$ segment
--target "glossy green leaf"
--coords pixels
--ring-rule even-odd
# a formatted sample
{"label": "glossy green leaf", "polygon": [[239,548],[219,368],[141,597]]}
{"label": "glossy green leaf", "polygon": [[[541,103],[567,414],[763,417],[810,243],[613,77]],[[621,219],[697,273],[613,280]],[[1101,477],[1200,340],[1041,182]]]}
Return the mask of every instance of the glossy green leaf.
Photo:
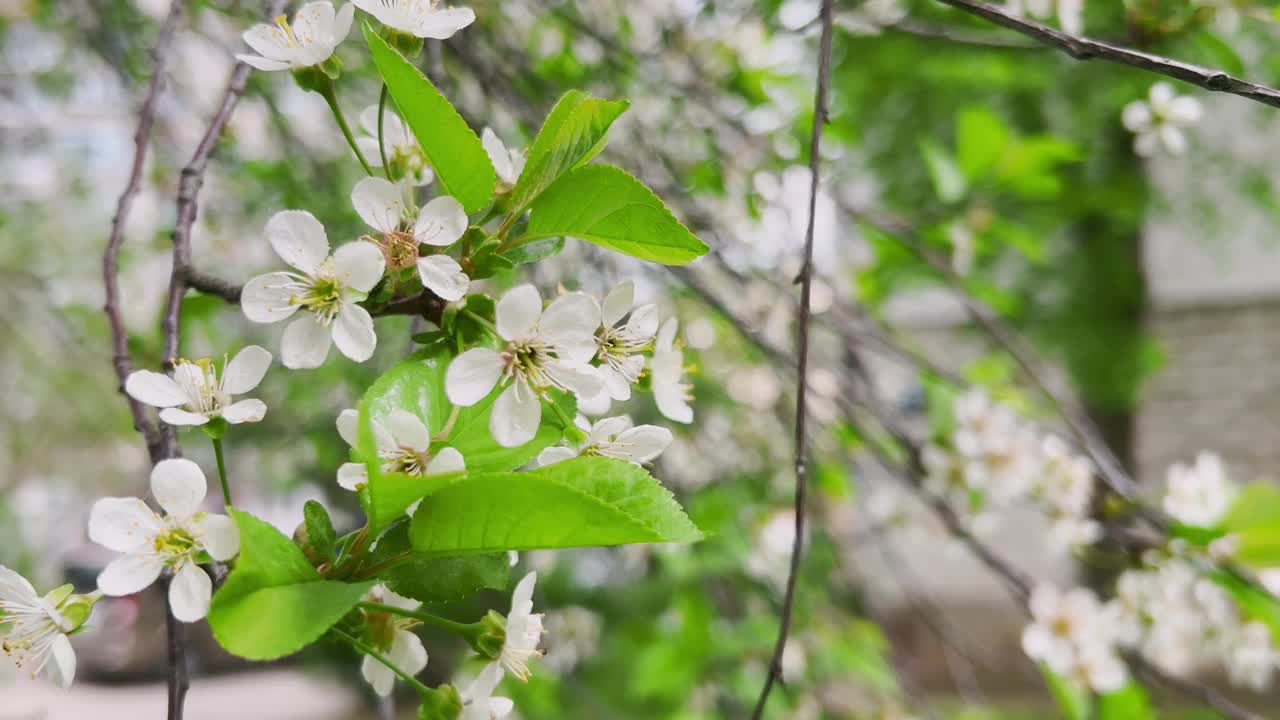
{"label": "glossy green leaf", "polygon": [[413,552],[409,543],[409,520],[406,518],[393,524],[379,540],[369,563],[370,567],[395,558],[401,558],[376,575],[396,593],[427,603],[444,603],[463,599],[482,589],[506,590],[510,583],[510,562],[508,553],[504,552],[470,555],[457,557],[422,557]]}
{"label": "glossy green leaf", "polygon": [[956,134],[959,166],[966,177],[977,178],[988,173],[997,163],[1004,151],[1010,132],[1001,119],[990,110],[984,107],[972,107],[964,109],[958,116]]}
{"label": "glossy green leaf", "polygon": [[424,499],[411,524],[410,535],[414,548],[427,555],[450,555],[515,550],[614,545],[653,542],[693,542],[703,537],[671,495],[657,480],[641,467],[622,461],[599,457],[580,457],[527,472],[475,474]]}
{"label": "glossy green leaf", "polygon": [[1153,720],[1157,717],[1145,689],[1140,685],[1130,682],[1121,689],[1111,693],[1098,695],[1098,720]]}
{"label": "glossy green leaf", "polygon": [[208,616],[209,625],[216,639],[228,652],[252,660],[271,660],[294,653],[316,640],[350,611],[372,586],[374,582],[350,583],[323,580],[294,544],[272,526],[246,513],[231,508],[230,512],[239,529],[241,546],[234,569],[214,597]]}
{"label": "glossy green leaf", "polygon": [[1040,669],[1047,685],[1059,709],[1064,720],[1092,720],[1092,697],[1088,691],[1069,680],[1055,673],[1042,663]]}
{"label": "glossy green leaf", "polygon": [[679,222],[656,195],[638,180],[618,168],[605,165],[590,165],[570,172],[542,193],[532,205],[525,241],[557,236],[577,237],[607,248],[645,260],[668,265],[684,264],[706,253],[709,248]]}
{"label": "glossy green leaf", "polygon": [[572,90],[561,97],[548,115],[527,154],[527,161],[511,197],[512,212],[519,214],[540,194],[565,173],[586,163],[604,147],[610,126],[629,106],[628,101],[610,101],[592,97],[584,91]]}
{"label": "glossy green leaf", "polygon": [[369,25],[365,24],[364,35],[377,68],[405,122],[410,127],[434,169],[436,180],[443,192],[456,198],[468,213],[475,212],[488,205],[494,194],[496,174],[480,139],[451,104],[422,73],[378,35]]}
{"label": "glossy green leaf", "polygon": [[304,505],[304,522],[307,535],[307,541],[321,557],[331,558],[335,555],[336,533],[327,510],[318,501],[308,500]]}
{"label": "glossy green leaf", "polygon": [[1234,558],[1243,564],[1255,567],[1272,567],[1280,565],[1280,487],[1268,482],[1254,482],[1244,487],[1237,496],[1219,528],[1225,533],[1234,536],[1235,547]]}

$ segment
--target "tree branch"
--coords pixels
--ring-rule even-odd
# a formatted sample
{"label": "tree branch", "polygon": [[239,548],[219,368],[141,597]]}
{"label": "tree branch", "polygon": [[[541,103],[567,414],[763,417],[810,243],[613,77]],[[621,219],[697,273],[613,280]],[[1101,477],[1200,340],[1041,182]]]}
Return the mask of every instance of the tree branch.
{"label": "tree branch", "polygon": [[833,0],[823,0],[821,11],[821,33],[810,145],[810,181],[807,225],[805,234],[803,262],[798,279],[801,286],[797,325],[798,348],[795,423],[795,484],[794,503],[795,531],[781,613],[778,635],[766,680],[752,714],[753,720],[761,718],[774,685],[781,679],[783,658],[794,610],[794,601],[803,547],[807,498],[808,467],[807,406],[807,372],[810,348],[811,294],[813,275],[813,254],[818,191],[820,183],[821,143],[823,129],[828,120],[827,100],[832,50],[833,20]]}
{"label": "tree branch", "polygon": [[1109,62],[1126,65],[1187,82],[1207,90],[1235,95],[1275,107],[1280,107],[1280,91],[1235,77],[1227,73],[1140,51],[1067,33],[993,5],[975,0],[937,0],[940,2],[1027,36],[1042,44],[1055,48],[1078,60],[1098,59]]}

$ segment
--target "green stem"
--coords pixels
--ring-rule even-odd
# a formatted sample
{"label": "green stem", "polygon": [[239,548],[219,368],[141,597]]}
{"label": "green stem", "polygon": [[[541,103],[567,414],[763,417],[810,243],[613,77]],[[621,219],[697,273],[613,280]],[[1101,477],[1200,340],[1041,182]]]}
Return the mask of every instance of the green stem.
{"label": "green stem", "polygon": [[391,179],[391,171],[385,150],[383,129],[386,104],[388,96],[388,88],[384,82],[380,94],[378,110],[378,121],[377,130],[379,153],[385,177],[390,181]]}
{"label": "green stem", "polygon": [[374,175],[373,170],[361,152],[337,100],[335,84],[331,82],[324,85],[321,93],[328,104],[343,135],[359,161],[368,175]]}
{"label": "green stem", "polygon": [[549,398],[547,398],[548,403],[553,411],[561,421],[567,431],[580,430],[574,422],[573,418],[569,417],[561,407],[555,402]]}
{"label": "green stem", "polygon": [[229,508],[232,504],[231,494],[228,481],[221,438],[211,438],[214,450],[221,487],[225,505]]}
{"label": "green stem", "polygon": [[443,441],[448,438],[460,414],[461,406],[454,405],[446,422],[441,431],[432,438],[432,442]]}
{"label": "green stem", "polygon": [[384,665],[412,687],[421,695],[430,696],[434,691],[390,661],[385,655],[357,638],[336,627],[330,630],[334,635],[346,642],[358,651],[374,658]]}
{"label": "green stem", "polygon": [[483,326],[495,336],[500,337],[495,324],[477,313],[471,310],[463,308],[460,313],[471,318]]}
{"label": "green stem", "polygon": [[393,614],[417,620],[427,625],[443,629],[468,637],[481,631],[482,627],[481,623],[460,623],[420,610],[411,610],[381,603],[369,602],[360,602],[357,606],[363,609]]}

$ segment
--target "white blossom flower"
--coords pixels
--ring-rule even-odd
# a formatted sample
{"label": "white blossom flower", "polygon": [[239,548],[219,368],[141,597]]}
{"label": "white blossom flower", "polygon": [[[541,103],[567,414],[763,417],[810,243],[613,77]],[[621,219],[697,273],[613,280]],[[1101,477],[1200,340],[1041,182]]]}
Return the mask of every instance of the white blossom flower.
{"label": "white blossom flower", "polygon": [[360,125],[362,132],[355,139],[363,155],[372,167],[382,167],[382,150],[386,153],[388,163],[391,167],[393,178],[402,178],[412,186],[418,187],[430,184],[434,179],[434,173],[416,138],[398,115],[389,109],[384,112],[382,120],[383,148],[379,148],[378,133],[379,109],[377,104],[368,107],[360,113]]}
{"label": "white blossom flower", "polygon": [[43,596],[39,595],[28,580],[14,571],[0,564],[0,649],[21,669],[26,670],[33,676],[43,673],[55,685],[65,689],[73,683],[76,669],[76,657],[68,636],[82,626],[99,594],[72,595],[73,586],[65,585]]}
{"label": "white blossom flower", "polygon": [[506,618],[505,639],[496,664],[522,681],[527,681],[531,674],[527,664],[531,658],[543,654],[538,648],[543,632],[543,615],[533,613],[532,595],[536,581],[537,571],[526,574],[517,585],[513,593],[511,609]]}
{"label": "white blossom flower", "polygon": [[670,318],[662,326],[658,333],[650,362],[651,378],[651,385],[659,412],[672,421],[688,424],[693,422],[693,409],[689,403],[692,399],[691,386],[685,380],[685,372],[683,350],[674,342],[679,323],[676,318]]}
{"label": "white blossom flower", "polygon": [[[369,625],[370,644],[392,663],[411,676],[419,674],[428,665],[428,655],[420,638],[411,629],[418,625],[418,621],[388,612],[366,611]],[[397,676],[392,670],[374,657],[367,655],[362,659],[361,674],[379,697],[390,696]],[[422,604],[399,595],[380,585],[374,587],[367,596],[368,601],[388,605],[407,610],[417,610]]]}
{"label": "white blossom flower", "polygon": [[173,578],[169,588],[169,601],[174,617],[183,622],[194,622],[204,618],[210,607],[212,580],[198,564],[202,552],[216,561],[228,561],[240,550],[238,530],[232,519],[224,515],[204,513],[199,510],[207,491],[206,477],[198,466],[189,459],[166,459],[156,464],[151,474],[151,488],[154,498],[166,512],[165,516],[157,515],[139,498],[102,498],[93,505],[89,522],[90,540],[123,555],[110,563],[98,577],[99,590],[110,596],[128,596],[151,585],[165,568],[172,570]]}
{"label": "white blossom flower", "polygon": [[309,212],[288,210],[276,213],[267,223],[266,235],[275,252],[298,272],[275,272],[257,276],[245,285],[241,300],[242,311],[249,320],[260,323],[275,323],[291,317],[301,308],[307,311],[304,316],[294,319],[285,330],[282,342],[282,362],[288,368],[315,368],[324,363],[331,344],[336,344],[342,354],[359,363],[370,358],[377,344],[372,316],[358,304],[381,279],[386,263],[377,245],[362,241],[345,243],[330,256],[327,236],[321,223]]}
{"label": "white blossom flower", "polygon": [[382,249],[388,270],[393,271],[416,265],[424,286],[446,301],[458,300],[466,294],[470,280],[456,260],[445,254],[419,256],[419,244],[425,244],[437,247],[445,247],[459,240],[468,229],[469,220],[461,204],[451,196],[439,196],[420,208],[407,231],[400,228],[409,226],[408,213],[398,187],[386,179],[367,176],[357,183],[350,197],[357,212],[366,223],[382,234],[382,238],[363,237]]}
{"label": "white blossom flower", "polygon": [[597,354],[601,378],[611,399],[622,401],[630,399],[632,386],[643,372],[645,361],[641,353],[651,348],[658,329],[658,308],[653,304],[634,306],[634,284],[629,280],[614,287],[606,297],[601,307],[601,328],[596,332]]}
{"label": "white blossom flower", "polygon": [[596,300],[582,293],[568,293],[556,299],[544,311],[537,289],[527,284],[512,288],[496,304],[496,333],[506,343],[500,351],[482,347],[469,349],[454,359],[447,370],[445,381],[446,394],[454,405],[468,407],[479,403],[496,385],[503,384],[505,389],[494,403],[489,429],[497,442],[504,447],[518,447],[532,439],[540,426],[542,412],[540,398],[548,388],[557,388],[590,397],[600,392],[602,385],[595,368],[587,363],[595,354],[595,331],[599,324],[600,312]]}
{"label": "white blossom flower", "polygon": [[224,370],[220,378],[216,366],[209,358],[195,361],[177,360],[172,377],[158,372],[141,370],[131,373],[125,383],[126,392],[136,400],[161,409],[159,418],[172,425],[204,425],[216,417],[232,424],[260,421],[266,413],[266,404],[256,398],[232,402],[233,396],[250,392],[260,383],[272,361],[272,354],[258,346],[250,344],[229,361],[224,360]]}
{"label": "white blossom flower", "polygon": [[[397,409],[388,414],[384,423],[373,422],[371,426],[383,472],[407,474],[413,476],[444,474],[465,471],[465,461],[460,452],[452,447],[442,448],[434,453],[430,452],[431,434],[423,422],[413,413]],[[355,491],[368,482],[367,467],[364,463],[347,462],[339,468],[337,476],[339,485],[346,489]],[[346,408],[337,418],[337,427],[340,435],[352,448],[357,445],[358,411]]]}
{"label": "white blossom flower", "polygon": [[1084,588],[1073,588],[1064,593],[1050,584],[1040,584],[1033,590],[1029,604],[1034,619],[1022,632],[1022,646],[1025,653],[1031,658],[1044,663],[1056,672],[1064,674],[1070,673],[1078,658],[1081,647],[1095,641],[1103,628],[1100,603],[1092,591]]}
{"label": "white blossom flower", "polygon": [[508,148],[492,129],[485,127],[481,137],[483,145],[495,170],[501,192],[509,192],[516,184],[523,170],[526,160],[525,151]]}
{"label": "white blossom flower", "polygon": [[1280,655],[1273,643],[1270,630],[1266,625],[1256,621],[1247,623],[1238,632],[1233,633],[1228,643],[1226,658],[1226,664],[1231,682],[1237,686],[1247,687],[1256,692],[1263,692],[1270,687],[1273,673],[1280,664]]}
{"label": "white blossom flower", "polygon": [[481,672],[460,694],[463,708],[458,720],[497,720],[507,717],[515,706],[509,698],[493,696],[493,692],[503,677],[503,669],[497,662],[487,664]]}
{"label": "white blossom flower", "polygon": [[1197,123],[1202,115],[1202,107],[1195,98],[1188,96],[1178,96],[1173,86],[1166,82],[1157,82],[1149,89],[1148,101],[1137,100],[1126,105],[1122,112],[1122,120],[1124,127],[1135,134],[1134,150],[1137,154],[1144,157],[1152,156],[1161,150],[1171,155],[1181,155],[1187,150],[1187,142],[1183,129]]}
{"label": "white blossom flower", "polygon": [[327,1],[306,3],[295,15],[291,24],[284,15],[275,18],[275,24],[258,24],[243,33],[243,40],[259,55],[237,54],[237,59],[261,70],[270,71],[305,68],[323,63],[332,56],[336,47],[350,33],[355,7],[348,3],[336,12],[332,3]]}
{"label": "white blossom flower", "polygon": [[1091,518],[1068,514],[1052,515],[1047,540],[1047,545],[1051,551],[1060,554],[1097,542],[1103,536],[1103,528],[1099,523]]}
{"label": "white blossom flower", "polygon": [[1213,453],[1203,452],[1198,455],[1195,465],[1190,467],[1179,463],[1172,466],[1168,471],[1166,492],[1163,502],[1163,509],[1173,518],[1188,525],[1207,527],[1215,525],[1225,516],[1235,498],[1237,489],[1227,477],[1220,457]]}
{"label": "white blossom flower", "polygon": [[987,493],[996,501],[1010,501],[1023,495],[1031,489],[1039,473],[1040,458],[1038,440],[1034,432],[1020,425],[1015,415],[1008,408],[993,402],[982,390],[973,390],[956,399],[954,411],[957,427],[953,435],[953,444],[961,458],[966,482],[969,487]]}
{"label": "white blossom flower", "polygon": [[1094,476],[1092,463],[1086,458],[1077,454],[1060,438],[1055,435],[1048,435],[1039,443],[1042,458],[1041,473],[1037,489],[1038,496],[1051,508],[1064,514],[1079,516],[1087,514],[1093,496]]}
{"label": "white blossom flower", "polygon": [[1007,0],[1006,9],[1011,13],[1018,15],[1029,15],[1036,18],[1045,19],[1049,18],[1056,13],[1060,27],[1067,33],[1078,34],[1083,31],[1083,23],[1084,0]]}
{"label": "white blossom flower", "polygon": [[375,17],[381,23],[395,30],[411,34],[417,37],[444,40],[473,23],[476,17],[473,9],[462,7],[440,7],[441,0],[353,0],[356,6]]}
{"label": "white blossom flower", "polygon": [[[672,434],[667,428],[650,425],[635,426],[628,416],[618,416],[599,420],[583,429],[589,430],[587,437],[580,446],[573,448],[557,446],[544,449],[538,456],[538,463],[544,466],[579,456],[602,456],[640,464],[648,463],[660,455],[672,442]],[[585,425],[585,420],[579,418],[580,424]]]}
{"label": "white blossom flower", "polygon": [[1091,643],[1081,646],[1068,673],[1081,685],[1101,694],[1116,692],[1125,686],[1129,677],[1127,667],[1113,647],[1099,643]]}

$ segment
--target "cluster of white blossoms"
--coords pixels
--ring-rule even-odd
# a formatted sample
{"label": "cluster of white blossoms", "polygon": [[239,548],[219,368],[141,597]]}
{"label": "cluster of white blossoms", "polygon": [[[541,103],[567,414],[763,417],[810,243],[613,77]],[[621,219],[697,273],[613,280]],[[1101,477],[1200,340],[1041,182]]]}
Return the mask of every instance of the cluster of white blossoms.
{"label": "cluster of white blossoms", "polygon": [[82,628],[101,592],[84,595],[73,594],[73,585],[65,585],[41,596],[25,577],[0,564],[0,650],[20,668],[34,675],[42,673],[58,687],[68,688],[75,677],[76,659],[69,637]]}
{"label": "cluster of white blossoms", "polygon": [[692,422],[682,351],[675,342],[676,320],[669,320],[659,331],[655,306],[633,307],[633,286],[627,281],[610,292],[602,306],[594,297],[582,292],[564,293],[545,307],[535,286],[523,284],[506,292],[496,303],[494,332],[502,344],[498,350],[482,347],[468,349],[450,363],[445,378],[446,395],[455,406],[470,407],[487,397],[495,386],[503,388],[493,407],[489,429],[498,444],[515,448],[532,440],[541,423],[542,401],[551,389],[575,393],[580,402],[592,403],[602,395],[609,399],[627,399],[645,368],[645,353],[653,352],[649,361],[651,387],[660,413],[677,422]]}
{"label": "cluster of white blossoms", "polygon": [[[430,431],[419,417],[404,410],[393,410],[383,422],[373,421],[371,427],[382,472],[421,476],[465,472],[465,459],[456,448],[444,447],[433,451]],[[338,485],[355,492],[368,482],[367,466],[363,463],[347,462],[340,467],[337,474]],[[337,418],[337,429],[342,439],[354,448],[357,444],[359,411],[347,408]]]}
{"label": "cluster of white blossoms", "polygon": [[1038,585],[1032,593],[1029,604],[1033,620],[1022,633],[1022,647],[1028,656],[1045,665],[1055,673],[1095,692],[1104,693],[1114,692],[1124,686],[1128,678],[1128,671],[1118,652],[1111,614],[1092,591],[1084,588],[1075,588],[1063,593],[1053,585]]}
{"label": "cluster of white blossoms", "polygon": [[1178,96],[1172,84],[1165,82],[1157,82],[1151,86],[1147,100],[1136,100],[1125,106],[1122,112],[1122,122],[1125,128],[1135,134],[1134,149],[1139,156],[1150,157],[1162,152],[1172,155],[1180,155],[1186,152],[1188,145],[1184,129],[1198,123],[1202,116],[1202,106],[1195,98],[1188,96]]}
{"label": "cluster of white blossoms", "polygon": [[1094,469],[1089,460],[1074,452],[1059,436],[1044,434],[1020,419],[1010,408],[994,402],[982,390],[972,390],[957,398],[952,409],[956,423],[947,447],[930,443],[921,452],[927,473],[924,483],[927,490],[946,501],[979,529],[993,521],[993,511],[1031,501],[1050,518],[1049,546],[1055,551],[1062,552],[1095,542],[1101,534],[1101,527],[1088,516],[1094,485]]}

